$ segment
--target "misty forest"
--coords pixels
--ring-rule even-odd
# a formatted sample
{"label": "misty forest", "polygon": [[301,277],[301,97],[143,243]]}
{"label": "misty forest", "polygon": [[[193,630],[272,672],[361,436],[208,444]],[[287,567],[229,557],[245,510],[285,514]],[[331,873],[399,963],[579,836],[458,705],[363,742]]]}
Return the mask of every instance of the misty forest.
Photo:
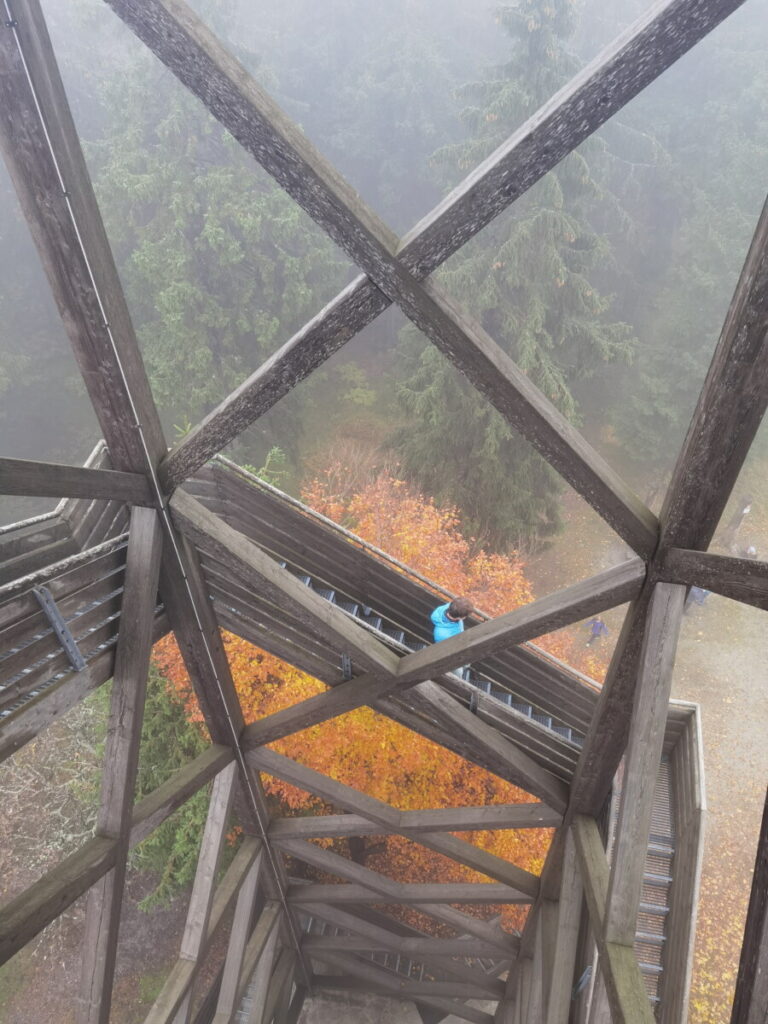
{"label": "misty forest", "polygon": [[[446,262],[435,277],[656,512],[684,436],[765,196],[768,166],[768,7],[751,0]],[[360,273],[349,260],[98,0],[45,0],[44,8],[167,438],[180,439]],[[393,307],[372,323],[224,451],[226,456],[495,616],[621,559],[622,543],[498,412]],[[192,6],[397,236],[406,236],[468,173],[649,6],[649,0],[385,0],[194,0]],[[766,768],[764,716],[740,740],[741,764],[728,761],[736,741],[725,717],[732,699],[751,701],[753,669],[764,656],[755,611],[715,596],[687,616],[673,695],[702,703],[710,812],[691,1002],[691,1024],[723,1022],[732,999]],[[9,179],[0,164],[0,432],[3,456],[83,464],[98,441],[99,430]],[[26,862],[12,871],[0,852],[0,874],[8,896],[90,831],[96,802],[109,696],[102,689],[15,762],[0,817],[0,847],[14,828],[14,812],[34,795],[38,813],[15,844]],[[192,839],[207,811],[203,793],[134,853],[126,928],[136,933],[122,955],[112,1019],[127,1024],[143,1019],[165,977],[161,954],[141,959],[144,929],[158,948],[181,927],[180,896],[191,883],[197,850]],[[203,746],[198,714],[174,643],[165,638],[156,649],[136,795],[147,793]],[[346,781],[364,786],[372,756],[390,765],[381,799],[396,801],[398,787],[482,787],[470,772],[460,778],[425,750],[407,760],[398,733],[374,735],[361,710],[342,724],[351,750]],[[62,988],[73,943],[66,920],[0,970],[0,1020],[21,1024],[29,989]],[[716,540],[723,551],[768,550],[768,436],[762,428]],[[253,717],[284,706],[281,686],[314,693],[309,678],[231,637],[228,649],[237,686]],[[620,610],[606,614],[608,635],[587,649],[584,625],[553,634],[542,646],[600,682],[622,624]],[[49,499],[0,498],[0,526],[52,509]],[[392,837],[377,847],[350,851],[360,862],[397,864],[402,852]],[[540,829],[515,856],[540,869],[547,836]],[[307,795],[278,786],[267,795],[300,812]],[[726,796],[738,770],[743,802],[738,810]],[[709,628],[712,601],[722,605],[719,627]],[[748,494],[752,511],[739,518],[737,504]]]}

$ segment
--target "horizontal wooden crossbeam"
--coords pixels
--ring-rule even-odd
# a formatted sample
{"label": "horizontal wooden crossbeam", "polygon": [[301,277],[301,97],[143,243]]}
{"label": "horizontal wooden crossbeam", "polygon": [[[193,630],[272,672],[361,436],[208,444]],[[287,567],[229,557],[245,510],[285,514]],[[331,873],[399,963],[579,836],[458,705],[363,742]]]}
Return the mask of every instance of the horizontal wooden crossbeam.
{"label": "horizontal wooden crossbeam", "polygon": [[556,828],[561,824],[563,816],[540,803],[521,804],[489,805],[482,807],[463,807],[416,811],[395,811],[399,816],[397,828],[375,822],[355,813],[320,815],[305,817],[273,819],[269,832],[271,838],[327,838],[387,834],[403,830],[415,833],[534,828]]}
{"label": "horizontal wooden crossbeam", "polygon": [[[453,859],[483,874],[510,885],[532,897],[537,896],[539,884],[536,876],[455,836],[418,831],[411,832],[403,826],[401,812],[387,804],[358,791],[305,766],[267,749],[260,749],[249,752],[248,758],[254,766],[303,789],[335,805],[360,814],[414,840],[427,848]],[[284,849],[296,854],[297,850],[314,850],[318,848],[301,840],[283,839],[277,838],[273,840]]]}
{"label": "horizontal wooden crossbeam", "polygon": [[[366,907],[343,909],[336,905],[307,901],[302,903],[302,908],[306,913],[360,936],[366,940],[379,941],[385,944],[393,937],[398,942],[407,937],[432,941],[434,937],[389,916]],[[477,943],[477,948],[487,948],[495,951],[491,956],[506,961],[514,959],[519,949],[519,940],[516,936],[503,931],[496,920],[486,921],[453,908],[437,904],[421,905],[416,907],[420,912],[450,927],[457,932],[457,941]]]}
{"label": "horizontal wooden crossbeam", "polygon": [[331,884],[318,883],[305,886],[290,886],[288,890],[288,903],[295,904],[326,902],[330,904],[365,903],[399,905],[411,905],[420,910],[422,905],[456,903],[500,905],[504,904],[517,905],[531,903],[531,898],[515,891],[504,885],[495,883],[392,883],[397,889],[377,891],[362,884]]}
{"label": "horizontal wooden crossbeam", "polygon": [[123,501],[131,505],[153,506],[157,503],[148,479],[141,474],[7,458],[0,458],[0,494],[65,498],[85,498]]}
{"label": "horizontal wooden crossbeam", "polygon": [[497,999],[503,994],[504,988],[502,983],[492,978],[483,979],[481,975],[475,983],[463,981],[416,981],[393,976],[372,963],[367,963],[351,955],[342,955],[315,946],[311,953],[313,958],[350,974],[372,980],[381,975],[391,980],[393,989],[406,998],[429,996],[463,999]]}
{"label": "horizontal wooden crossbeam", "polygon": [[665,550],[659,569],[660,577],[666,581],[698,586],[727,597],[768,611],[768,563],[764,561],[730,557],[712,553],[676,548]]}

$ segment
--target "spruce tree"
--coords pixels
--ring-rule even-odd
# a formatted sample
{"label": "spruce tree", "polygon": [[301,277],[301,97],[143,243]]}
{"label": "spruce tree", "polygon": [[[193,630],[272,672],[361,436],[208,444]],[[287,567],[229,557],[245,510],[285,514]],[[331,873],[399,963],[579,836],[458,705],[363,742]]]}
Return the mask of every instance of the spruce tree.
{"label": "spruce tree", "polygon": [[[579,420],[573,386],[607,361],[629,356],[632,335],[627,325],[610,321],[607,299],[599,294],[593,283],[596,270],[609,254],[606,244],[591,229],[586,215],[599,192],[582,151],[568,157],[449,263],[440,276],[442,285],[468,309],[551,401],[570,419]],[[396,440],[405,471],[438,500],[458,504],[473,534],[491,548],[528,547],[557,530],[560,482],[558,476],[446,362],[431,346],[415,356],[413,339],[405,358],[407,374],[399,387],[399,399],[414,421]],[[461,116],[471,130],[471,142],[439,151],[432,162],[454,180],[493,150],[568,79],[574,66],[565,44],[573,29],[573,4],[567,0],[522,0],[498,9],[496,18],[509,40],[510,58],[483,81],[466,86],[461,93],[467,104]]]}

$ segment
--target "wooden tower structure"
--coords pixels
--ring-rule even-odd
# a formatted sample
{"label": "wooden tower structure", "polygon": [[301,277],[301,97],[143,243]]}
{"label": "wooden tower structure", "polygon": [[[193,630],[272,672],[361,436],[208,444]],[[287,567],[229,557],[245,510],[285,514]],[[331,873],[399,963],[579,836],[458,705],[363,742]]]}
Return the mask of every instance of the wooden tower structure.
{"label": "wooden tower structure", "polygon": [[[363,989],[414,1001],[425,1022],[453,1016],[480,1024],[685,1022],[701,845],[702,790],[695,706],[670,703],[672,667],[687,587],[693,584],[768,609],[768,565],[707,552],[768,401],[768,209],[761,216],[662,508],[657,518],[487,334],[430,279],[441,264],[733,11],[741,0],[673,0],[656,6],[571,81],[402,239],[393,235],[181,0],[105,1],[358,266],[361,274],[170,451],[159,420],[38,0],[0,2],[0,144],[105,439],[85,468],[0,459],[0,493],[61,497],[55,513],[0,530],[0,757],[6,758],[109,678],[114,682],[96,835],[0,911],[0,953],[3,963],[83,893],[88,896],[78,1017],[82,1023],[108,1022],[127,853],[194,793],[214,781],[180,954],[147,1022],[296,1022],[307,994],[326,987]],[[616,566],[435,646],[425,646],[424,622],[434,597],[424,581],[216,454],[393,302],[602,517],[634,553]],[[267,743],[365,704],[526,790],[540,803],[403,813],[269,750]],[[170,629],[176,635],[212,740],[210,748],[140,803],[132,800],[151,644]],[[326,682],[326,693],[246,726],[220,637],[221,625]],[[488,884],[398,884],[311,841],[317,837],[398,833],[484,873]],[[631,601],[605,684],[599,693],[531,644],[537,636]],[[750,916],[733,1020],[764,1021],[768,967],[766,900],[757,887]],[[555,827],[541,878],[452,835],[463,829]],[[270,820],[262,787],[263,770],[319,795],[339,813],[315,818]],[[467,913],[462,904],[530,904],[525,930],[517,937]],[[217,872],[225,825],[234,798],[247,836],[222,879]],[[454,933],[441,939],[405,926],[385,912],[393,904],[414,905]],[[222,926],[229,929],[227,958],[215,979],[202,979],[205,953]],[[308,882],[288,875],[286,853],[339,879],[337,886]]]}

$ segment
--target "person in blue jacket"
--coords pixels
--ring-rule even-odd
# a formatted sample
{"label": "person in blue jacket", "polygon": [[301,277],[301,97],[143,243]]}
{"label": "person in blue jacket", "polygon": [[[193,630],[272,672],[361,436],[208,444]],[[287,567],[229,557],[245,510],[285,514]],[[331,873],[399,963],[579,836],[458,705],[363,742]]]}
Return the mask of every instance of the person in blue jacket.
{"label": "person in blue jacket", "polygon": [[465,598],[457,598],[452,601],[438,607],[432,612],[430,617],[434,627],[434,641],[438,642],[460,633],[464,630],[464,619],[471,614],[474,609],[470,601]]}

